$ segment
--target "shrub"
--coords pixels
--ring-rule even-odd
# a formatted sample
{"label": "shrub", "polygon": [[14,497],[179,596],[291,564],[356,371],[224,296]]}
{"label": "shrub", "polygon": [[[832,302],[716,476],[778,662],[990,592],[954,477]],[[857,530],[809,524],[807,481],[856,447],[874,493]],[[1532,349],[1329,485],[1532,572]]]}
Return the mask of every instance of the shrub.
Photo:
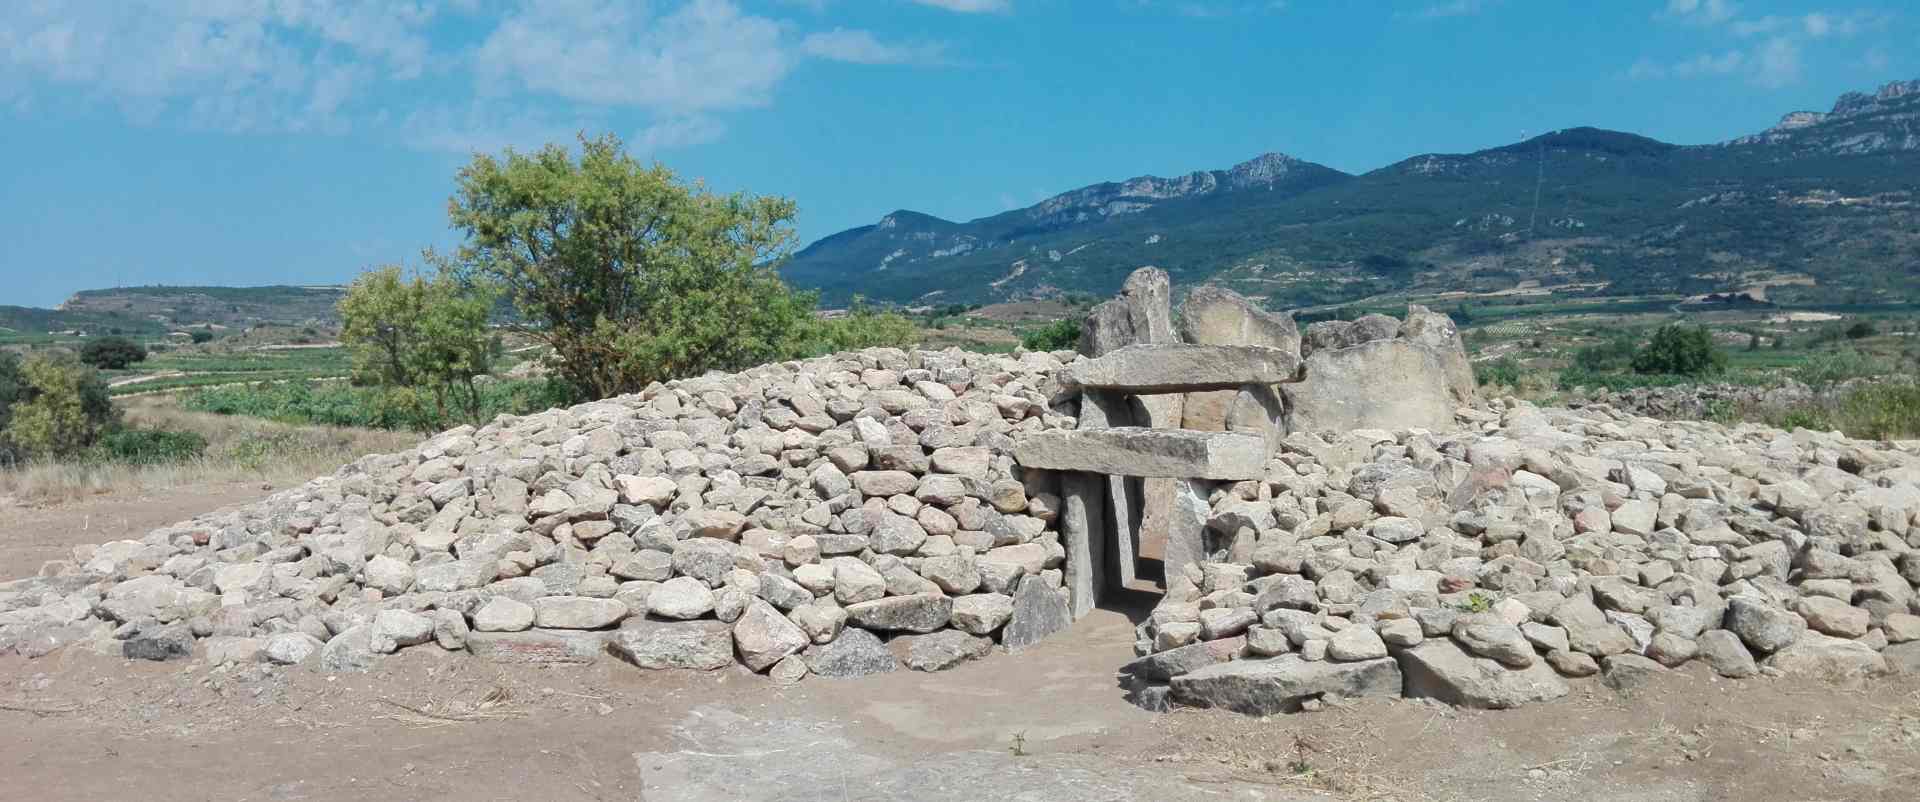
{"label": "shrub", "polygon": [[[440,431],[457,422],[437,407],[430,395],[414,388],[356,387],[337,382],[288,382],[222,386],[200,390],[184,396],[181,404],[187,409],[215,414],[251,416],[288,423],[427,432]],[[525,414],[559,406],[567,400],[566,388],[545,380],[477,381],[479,418],[487,419],[500,414]]]}
{"label": "shrub", "polygon": [[8,392],[13,396],[7,410],[3,445],[15,458],[77,453],[92,445],[103,432],[116,422],[117,414],[109,399],[106,386],[94,370],[68,357],[35,355],[17,364],[17,384]]}
{"label": "shrub", "polygon": [[403,280],[400,268],[390,266],[365,273],[354,282],[338,306],[344,322],[340,339],[352,350],[356,377],[395,390],[424,390],[431,398],[437,421],[451,419],[455,408],[471,422],[480,422],[482,414],[477,378],[488,374],[501,349],[499,338],[488,330],[487,320],[492,307],[492,294],[463,282],[444,270],[431,280],[417,276]]}
{"label": "shrub", "polygon": [[1794,378],[1816,389],[1855,379],[1887,375],[1894,372],[1894,368],[1885,361],[1852,349],[1844,349],[1809,360],[1794,369]]}
{"label": "shrub", "polygon": [[1632,339],[1625,337],[1617,337],[1606,342],[1577,349],[1572,356],[1570,367],[1576,371],[1590,373],[1602,373],[1626,370],[1631,366],[1637,347]]}
{"label": "shrub", "polygon": [[189,332],[189,336],[192,343],[197,344],[203,344],[211,341],[215,337],[211,331],[203,330],[194,330]]}
{"label": "shrub", "polygon": [[1875,326],[1871,321],[1861,320],[1850,325],[1844,332],[1847,339],[1857,340],[1873,336],[1878,332]]}
{"label": "shrub", "polygon": [[133,363],[144,361],[147,357],[147,352],[142,346],[124,337],[109,336],[91,340],[83,346],[80,352],[80,361],[95,368],[114,370],[123,369]]}
{"label": "shrub", "polygon": [[1504,356],[1491,361],[1478,363],[1474,367],[1475,378],[1479,385],[1485,387],[1516,387],[1520,382],[1523,368],[1517,360],[1510,356]]}
{"label": "shrub", "polygon": [[1725,371],[1727,356],[1715,343],[1706,328],[1669,325],[1660,328],[1649,342],[1634,353],[1631,366],[1635,373],[1672,375],[1696,377]]}
{"label": "shrub", "polygon": [[683,182],[661,164],[648,166],[633,158],[616,137],[580,138],[578,159],[558,143],[531,154],[477,155],[458,175],[449,221],[467,237],[448,264],[470,277],[498,283],[519,313],[519,330],[551,347],[557,376],[582,396],[600,398],[640,390],[653,381],[742,368],[803,353],[809,346],[814,295],[790,291],[775,270],[792,249],[795,204],[785,198],[714,194],[698,183]]}
{"label": "shrub", "polygon": [[1077,348],[1080,340],[1082,328],[1079,322],[1071,319],[1062,319],[1024,333],[1022,337],[1022,345],[1030,351],[1043,351],[1072,350]]}
{"label": "shrub", "polygon": [[160,464],[185,461],[202,455],[208,446],[206,439],[196,433],[159,430],[122,429],[109,432],[102,436],[95,448],[98,457],[103,460],[135,464]]}
{"label": "shrub", "polygon": [[881,346],[902,347],[911,345],[917,341],[918,333],[911,321],[897,313],[876,311],[857,297],[846,315],[829,319],[817,318],[801,326],[800,344],[790,350],[789,356],[815,356],[842,351]]}

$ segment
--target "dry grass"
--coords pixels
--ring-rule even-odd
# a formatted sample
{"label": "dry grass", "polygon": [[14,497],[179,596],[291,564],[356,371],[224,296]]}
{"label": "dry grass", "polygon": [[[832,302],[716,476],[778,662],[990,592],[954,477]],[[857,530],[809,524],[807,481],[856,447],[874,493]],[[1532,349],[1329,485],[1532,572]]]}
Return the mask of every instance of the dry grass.
{"label": "dry grass", "polygon": [[0,470],[0,497],[22,503],[45,504],[101,495],[162,491],[202,484],[253,481],[280,487],[332,472],[340,466],[365,454],[401,451],[417,443],[420,437],[412,433],[336,427],[294,425],[238,416],[224,416],[181,410],[172,394],[118,399],[128,425],[197,433],[209,442],[203,457],[173,464],[135,465],[75,461],[38,463],[15,469]]}

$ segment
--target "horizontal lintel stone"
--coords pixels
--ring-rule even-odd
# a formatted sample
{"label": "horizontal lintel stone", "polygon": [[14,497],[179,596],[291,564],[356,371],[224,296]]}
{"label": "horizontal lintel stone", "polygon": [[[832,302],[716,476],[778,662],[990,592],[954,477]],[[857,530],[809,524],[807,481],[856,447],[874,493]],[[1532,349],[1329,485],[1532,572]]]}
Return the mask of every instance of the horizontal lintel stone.
{"label": "horizontal lintel stone", "polygon": [[1131,476],[1223,480],[1254,480],[1263,475],[1268,454],[1264,439],[1251,434],[1157,429],[1138,427],[1117,427],[1105,429],[1044,431],[1028,435],[1014,443],[1014,458],[1026,468]]}
{"label": "horizontal lintel stone", "polygon": [[1136,394],[1180,393],[1232,389],[1247,385],[1267,385],[1297,381],[1299,357],[1290,351],[1269,347],[1180,344],[1132,344],[1096,358],[1076,363],[1069,368],[1065,377],[1068,383],[1082,387]]}

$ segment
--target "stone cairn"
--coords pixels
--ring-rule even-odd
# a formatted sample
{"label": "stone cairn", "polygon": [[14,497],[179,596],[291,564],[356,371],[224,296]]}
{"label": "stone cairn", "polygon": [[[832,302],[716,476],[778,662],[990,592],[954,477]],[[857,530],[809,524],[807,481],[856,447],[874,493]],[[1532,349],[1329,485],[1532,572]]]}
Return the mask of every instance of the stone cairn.
{"label": "stone cairn", "polygon": [[1183,343],[1165,325],[1166,275],[1147,269],[1132,275],[1120,298],[1094,311],[1083,346],[1094,357],[1067,365],[1062,383],[1084,395],[1076,427],[1028,434],[1014,448],[1021,465],[1065,472],[1062,523],[1069,589],[1098,597],[1104,580],[1130,581],[1139,552],[1158,541],[1166,594],[1137,629],[1137,660],[1122,668],[1136,702],[1153,710],[1181,704],[1265,714],[1297,710],[1326,697],[1416,696],[1469,707],[1502,708],[1565,695],[1568,678],[1594,675],[1620,689],[1697,658],[1724,677],[1799,673],[1824,678],[1920,671],[1920,444],[1865,443],[1833,434],[1652,420],[1600,406],[1548,411],[1514,400],[1479,403],[1464,349],[1450,319],[1414,306],[1403,321],[1377,315],[1305,329],[1221,290],[1197,289],[1183,307]]}
{"label": "stone cairn", "polygon": [[741,667],[783,681],[941,667],[1032,645],[1126,588],[1149,588],[1157,566],[1164,596],[1135,628],[1138,658],[1120,669],[1139,705],[1216,707],[1257,714],[1297,710],[1331,696],[1421,696],[1465,706],[1507,707],[1566,694],[1567,679],[1594,675],[1620,689],[1694,659],[1721,675],[1867,676],[1920,668],[1920,444],[1860,442],[1829,433],[1652,420],[1598,404],[1571,411],[1476,397],[1470,367],[1452,322],[1425,309],[1305,327],[1214,287],[1193,290],[1174,319],[1166,273],[1148,267],[1088,317],[1080,353],[1000,355],[874,349],[653,386],[635,395],[445,432],[404,453],[367,457],[302,487],[123,541],[83,547],[30,578],[0,583],[0,650],[35,656],[71,647],[141,658],[305,664],[326,671],[364,670],[400,648],[439,648],[510,663],[580,663],[609,654],[646,669]]}
{"label": "stone cairn", "polygon": [[1044,473],[1019,471],[1009,456],[1013,437],[1073,425],[1050,407],[1062,361],[1045,352],[1012,356],[873,349],[652,386],[643,393],[445,432],[404,453],[364,457],[334,474],[239,509],[208,514],[143,537],[76,549],[72,560],[47,564],[37,577],[0,584],[0,648],[35,656],[71,643],[136,658],[311,663],[326,671],[362,670],[401,648],[440,648],[511,663],[579,663],[609,653],[642,668],[716,669],[737,664],[782,680],[952,666],[1000,647],[1019,650],[1070,624],[1062,580],[1057,495]]}

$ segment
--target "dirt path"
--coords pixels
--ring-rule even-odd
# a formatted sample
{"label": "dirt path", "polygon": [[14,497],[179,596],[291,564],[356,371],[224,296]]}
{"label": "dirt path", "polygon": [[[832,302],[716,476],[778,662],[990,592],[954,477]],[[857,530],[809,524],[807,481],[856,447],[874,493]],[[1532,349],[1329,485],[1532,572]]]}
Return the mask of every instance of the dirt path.
{"label": "dirt path", "polygon": [[121,493],[43,507],[28,507],[0,503],[0,580],[34,575],[45,561],[69,558],[73,546],[122,539],[137,539],[153,529],[226,506],[255,501],[271,492],[259,481],[240,481],[165,492]]}
{"label": "dirt path", "polygon": [[[812,679],[785,689],[737,669],[711,673],[643,672],[612,660],[567,667],[502,666],[425,647],[405,650],[363,675],[327,675],[304,669],[137,663],[73,648],[39,660],[0,657],[0,798],[221,800],[892,800],[1308,800],[1909,800],[1920,775],[1920,678],[1888,679],[1857,687],[1782,680],[1723,681],[1697,664],[1629,697],[1584,680],[1563,700],[1514,711],[1461,711],[1413,700],[1369,700],[1313,713],[1258,719],[1204,710],[1151,715],[1126,703],[1113,671],[1130,657],[1131,622],[1117,611],[1098,611],[1068,632],[1018,655],[999,654],[942,674],[898,673],[855,680]],[[226,488],[133,504],[113,501],[5,516],[5,575],[38,560],[13,553],[117,536],[260,494]],[[112,523],[78,523],[123,507]]]}

